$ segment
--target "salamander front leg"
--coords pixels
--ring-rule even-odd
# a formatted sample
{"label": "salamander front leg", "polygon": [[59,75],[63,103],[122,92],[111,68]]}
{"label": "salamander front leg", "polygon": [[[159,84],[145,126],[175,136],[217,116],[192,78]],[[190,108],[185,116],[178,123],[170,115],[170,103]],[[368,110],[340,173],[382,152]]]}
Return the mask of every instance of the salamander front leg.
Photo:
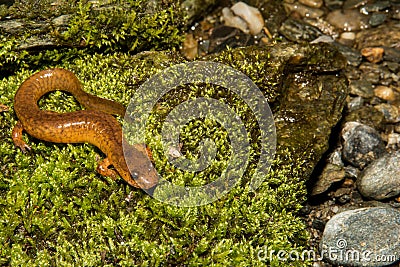
{"label": "salamander front leg", "polygon": [[99,163],[97,168],[97,172],[102,175],[108,177],[113,178],[111,179],[115,180],[119,177],[118,176],[117,172],[113,170],[108,168],[111,164],[109,158],[107,157]]}
{"label": "salamander front leg", "polygon": [[28,145],[26,143],[22,138],[22,133],[24,129],[22,124],[19,120],[16,125],[14,127],[12,133],[12,139],[15,146],[20,148],[23,153],[27,153],[26,152],[31,150],[31,147]]}

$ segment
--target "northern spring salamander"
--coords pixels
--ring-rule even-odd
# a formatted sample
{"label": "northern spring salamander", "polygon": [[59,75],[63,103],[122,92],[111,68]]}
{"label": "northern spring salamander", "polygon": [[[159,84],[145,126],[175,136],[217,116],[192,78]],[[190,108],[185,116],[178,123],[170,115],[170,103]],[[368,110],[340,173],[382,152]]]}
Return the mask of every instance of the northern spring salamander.
{"label": "northern spring salamander", "polygon": [[[124,141],[122,133],[122,127],[111,114],[124,116],[126,110],[124,106],[116,102],[98,97],[87,93],[82,90],[81,84],[73,72],[63,69],[56,68],[41,71],[33,75],[23,82],[16,93],[14,101],[14,109],[19,120],[13,130],[12,135],[14,144],[24,152],[31,149],[22,139],[22,134],[24,130],[33,137],[49,142],[64,143],[82,143],[86,142],[95,145],[107,156],[99,165],[96,170],[101,174],[116,179],[118,173],[129,185],[146,189],[153,188],[158,182],[158,174],[147,158],[145,144],[130,145],[125,158],[122,146]],[[43,95],[56,90],[61,90],[71,93],[86,110],[64,113],[41,110],[38,105],[39,100]],[[128,164],[134,172],[129,173]],[[116,170],[108,168],[111,164]]]}

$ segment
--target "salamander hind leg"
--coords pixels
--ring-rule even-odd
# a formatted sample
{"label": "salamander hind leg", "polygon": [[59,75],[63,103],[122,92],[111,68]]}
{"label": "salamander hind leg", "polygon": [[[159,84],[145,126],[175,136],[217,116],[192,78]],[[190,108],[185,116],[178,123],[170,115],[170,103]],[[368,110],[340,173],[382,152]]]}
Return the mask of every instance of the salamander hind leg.
{"label": "salamander hind leg", "polygon": [[108,177],[113,178],[111,179],[115,180],[119,177],[118,176],[117,172],[109,168],[110,165],[112,165],[108,157],[107,157],[99,163],[97,168],[97,172],[102,175]]}
{"label": "salamander hind leg", "polygon": [[22,138],[22,133],[24,129],[22,124],[19,120],[16,125],[14,127],[12,131],[12,139],[15,146],[20,148],[23,153],[27,153],[26,152],[31,150],[31,148]]}

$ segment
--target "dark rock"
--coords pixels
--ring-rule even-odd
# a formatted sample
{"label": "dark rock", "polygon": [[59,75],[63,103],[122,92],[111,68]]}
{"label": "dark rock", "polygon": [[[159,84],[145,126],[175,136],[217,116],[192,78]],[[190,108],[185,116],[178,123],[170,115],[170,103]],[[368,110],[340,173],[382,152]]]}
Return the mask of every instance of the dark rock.
{"label": "dark rock", "polygon": [[[326,224],[320,245],[321,254],[323,254],[324,259],[336,266],[340,265],[349,266],[387,266],[398,261],[400,248],[400,212],[393,208],[379,207],[371,207],[345,211],[335,215]],[[378,260],[385,258],[385,261]]]}
{"label": "dark rock", "polygon": [[360,79],[362,80],[352,80],[350,83],[350,94],[356,95],[360,96],[364,98],[370,98],[374,96],[374,91],[371,82],[368,81],[364,79]]}
{"label": "dark rock", "polygon": [[254,40],[253,35],[247,34],[236,28],[222,25],[215,28],[212,33],[210,37],[209,49],[208,52],[213,53],[219,52],[224,50],[228,47],[232,48],[248,46],[254,44]]}
{"label": "dark rock", "polygon": [[[280,55],[280,57],[287,57],[289,52],[289,57],[284,76],[283,85],[284,94],[279,106],[279,110],[275,113],[277,131],[281,131],[282,135],[280,140],[287,148],[303,150],[305,146],[299,146],[303,141],[301,140],[313,139],[319,144],[317,150],[321,149],[326,150],[328,146],[325,140],[316,141],[315,136],[316,133],[330,131],[327,126],[337,122],[337,118],[341,117],[339,110],[343,109],[344,99],[347,94],[347,81],[341,78],[339,79],[329,73],[344,67],[346,62],[343,56],[338,52],[333,50],[332,46],[325,44],[319,44],[310,46],[302,44],[297,51],[293,51],[293,45],[290,50],[282,49],[279,51],[271,51],[271,55]],[[327,105],[328,101],[338,101],[341,103],[328,111],[324,105]],[[340,60],[332,62],[333,57],[340,57]],[[292,127],[286,124],[292,121]],[[319,87],[326,88],[321,91]],[[304,51],[310,51],[306,55]],[[323,121],[319,118],[327,118]],[[312,89],[311,85],[317,86]],[[314,78],[316,72],[318,77]]]}
{"label": "dark rock", "polygon": [[369,20],[369,24],[374,27],[375,27],[384,23],[387,17],[387,15],[385,14],[377,13],[373,13],[370,18]]}
{"label": "dark rock", "polygon": [[[385,62],[384,63],[392,73],[396,73],[400,68],[400,64],[395,61],[391,60],[388,60]],[[400,61],[400,57],[396,59],[398,60],[399,63]],[[387,50],[385,47],[385,56],[387,51]],[[400,50],[399,53],[400,55]]]}
{"label": "dark rock", "polygon": [[312,226],[313,228],[321,231],[324,230],[325,224],[326,223],[322,220],[318,218],[314,219],[312,222]]}
{"label": "dark rock", "polygon": [[377,27],[363,30],[357,33],[356,42],[356,48],[361,49],[367,47],[396,47],[399,42],[400,44],[400,25],[393,22],[389,22],[384,24]]}
{"label": "dark rock", "polygon": [[389,69],[382,64],[376,64],[368,62],[363,62],[359,67],[359,69],[363,72],[362,77],[374,84],[381,84],[386,81],[384,80],[393,79],[393,73],[389,71]]}
{"label": "dark rock", "polygon": [[311,206],[308,204],[305,205],[301,208],[299,212],[302,216],[306,216],[306,215],[310,214],[310,213],[312,210]]}
{"label": "dark rock", "polygon": [[279,30],[279,32],[289,40],[295,42],[300,42],[305,41],[310,42],[314,40],[323,35],[323,33],[317,28],[311,25],[299,20],[291,19],[293,18],[288,18],[281,26]]}
{"label": "dark rock", "polygon": [[355,49],[341,44],[336,42],[333,43],[333,44],[346,58],[349,64],[353,66],[359,66],[362,60],[362,57],[361,52]]}
{"label": "dark rock", "polygon": [[344,126],[342,131],[343,145],[342,155],[344,160],[357,167],[362,169],[374,160],[382,156],[386,152],[385,145],[378,132],[374,129],[366,125],[356,122],[347,122]]}
{"label": "dark rock", "polygon": [[353,191],[352,196],[352,200],[354,203],[361,204],[361,206],[364,202],[365,204],[365,202],[362,195],[357,191]]}
{"label": "dark rock", "polygon": [[368,198],[379,200],[381,200],[400,195],[400,151],[397,152],[392,154],[388,154],[372,162],[368,167],[364,169],[357,181],[357,186],[362,195]]}
{"label": "dark rock", "polygon": [[318,178],[318,179],[317,183],[313,186],[312,190],[311,195],[317,195],[322,193],[329,189],[329,188],[333,183],[338,182],[344,179],[345,177],[345,172],[342,166],[340,166],[328,163],[324,168],[321,175]]}
{"label": "dark rock", "polygon": [[377,1],[374,3],[368,4],[362,7],[361,7],[360,11],[365,14],[367,14],[371,12],[375,12],[382,11],[391,7],[391,5],[390,1]]}
{"label": "dark rock", "polygon": [[325,0],[324,2],[326,7],[330,10],[333,10],[340,9],[343,4],[343,1],[341,0]]}
{"label": "dark rock", "polygon": [[265,23],[265,24],[269,31],[273,36],[277,36],[278,34],[279,29],[282,23],[287,17],[286,13],[283,7],[282,2],[281,0],[273,0],[263,1],[255,0],[251,0],[247,2],[253,6],[258,7],[263,16]]}
{"label": "dark rock", "polygon": [[397,0],[396,1],[397,5],[394,5],[392,9],[392,18],[398,20],[400,19],[400,5],[398,5],[399,1]]}
{"label": "dark rock", "polygon": [[25,24],[24,20],[16,19],[14,20],[10,20],[0,21],[0,32],[4,34],[4,33],[9,34],[13,34],[17,33],[22,30]]}
{"label": "dark rock", "polygon": [[384,47],[385,51],[384,56],[384,60],[393,62],[400,63],[400,50],[395,48],[389,47]]}

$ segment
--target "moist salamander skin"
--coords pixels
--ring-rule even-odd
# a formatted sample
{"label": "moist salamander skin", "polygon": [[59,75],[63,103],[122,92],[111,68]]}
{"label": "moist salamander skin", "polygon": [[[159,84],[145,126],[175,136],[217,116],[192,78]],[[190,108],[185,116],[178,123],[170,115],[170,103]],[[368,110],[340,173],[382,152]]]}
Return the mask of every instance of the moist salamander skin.
{"label": "moist salamander skin", "polygon": [[[23,82],[16,93],[14,100],[14,109],[19,120],[13,130],[12,136],[15,145],[24,152],[31,148],[22,140],[22,132],[25,131],[35,138],[50,142],[63,143],[90,143],[99,148],[107,157],[98,165],[97,170],[100,174],[117,179],[117,173],[108,167],[112,165],[122,178],[129,184],[133,186],[148,189],[156,185],[158,181],[157,173],[146,155],[146,148],[144,144],[129,145],[125,146],[126,161],[124,156],[122,128],[119,122],[110,114],[125,116],[125,107],[119,103],[92,95],[83,91],[81,84],[72,71],[56,68],[41,71],[31,76]],[[63,113],[41,110],[38,105],[38,100],[47,93],[56,90],[62,90],[70,93],[87,109],[73,112]],[[129,169],[133,171],[131,176]]]}

